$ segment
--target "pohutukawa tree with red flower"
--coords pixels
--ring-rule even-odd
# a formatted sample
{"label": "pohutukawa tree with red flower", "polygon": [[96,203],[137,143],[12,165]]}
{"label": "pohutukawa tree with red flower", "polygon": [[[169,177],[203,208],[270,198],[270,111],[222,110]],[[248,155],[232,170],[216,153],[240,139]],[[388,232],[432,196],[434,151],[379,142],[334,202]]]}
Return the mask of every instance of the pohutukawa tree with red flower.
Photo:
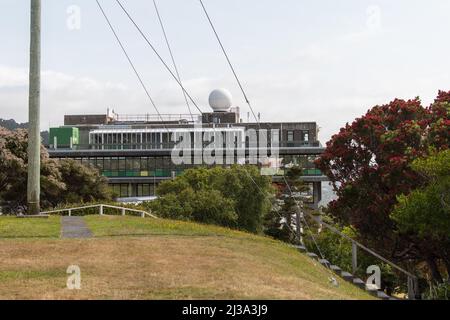
{"label": "pohutukawa tree with red flower", "polygon": [[411,164],[415,159],[428,155],[431,149],[444,150],[450,148],[450,92],[440,91],[434,103],[427,107],[423,107],[419,97],[408,101],[397,99],[388,104],[374,107],[363,116],[348,124],[328,142],[325,151],[316,163],[332,182],[338,198],[329,205],[329,213],[341,222],[354,227],[362,241],[397,262],[412,261],[425,261],[431,266],[440,258],[436,243],[417,238],[410,234],[406,235],[398,232],[395,222],[389,217],[397,202],[397,197],[402,194],[407,194],[424,183],[423,178],[411,168]]}

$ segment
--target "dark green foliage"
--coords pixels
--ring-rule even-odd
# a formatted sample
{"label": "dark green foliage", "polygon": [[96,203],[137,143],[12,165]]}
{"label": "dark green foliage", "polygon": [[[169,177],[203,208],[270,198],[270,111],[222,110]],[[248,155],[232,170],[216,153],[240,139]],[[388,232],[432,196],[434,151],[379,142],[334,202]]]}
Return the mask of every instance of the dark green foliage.
{"label": "dark green foliage", "polygon": [[250,166],[236,166],[229,168],[218,167],[189,169],[180,176],[173,180],[161,183],[157,190],[158,199],[148,204],[151,210],[160,216],[175,219],[190,220],[236,228],[255,233],[262,231],[263,218],[271,207],[270,201],[272,190],[270,178],[261,176],[257,168]]}
{"label": "dark green foliage", "polygon": [[[102,177],[96,169],[87,167],[70,160],[60,162],[50,159],[47,150],[41,145],[41,209],[51,208],[66,203],[78,203],[87,201],[102,200],[110,200],[112,197],[107,185],[107,181]],[[28,138],[26,130],[20,129],[11,131],[0,127],[0,205],[4,213],[17,213],[26,211],[27,179],[27,154]]]}
{"label": "dark green foliage", "polygon": [[68,203],[75,203],[96,201],[103,200],[110,200],[112,196],[108,186],[107,179],[101,175],[95,167],[84,165],[74,160],[68,159],[59,161],[58,168],[61,173],[62,181],[66,183],[66,188],[62,190],[57,200],[57,203],[65,202]]}
{"label": "dark green foliage", "polygon": [[421,187],[414,190],[409,194],[399,196],[397,205],[390,216],[397,224],[400,235],[407,235],[416,239],[424,243],[428,244],[429,252],[428,260],[433,278],[434,282],[444,282],[442,273],[439,269],[439,263],[442,262],[447,271],[447,277],[450,273],[450,150],[446,150],[414,161],[412,166],[415,171],[422,176],[425,182]]}
{"label": "dark green foliage", "polygon": [[446,281],[448,282],[440,283],[435,283],[429,286],[428,290],[423,293],[422,298],[425,300],[450,300],[450,281]]}

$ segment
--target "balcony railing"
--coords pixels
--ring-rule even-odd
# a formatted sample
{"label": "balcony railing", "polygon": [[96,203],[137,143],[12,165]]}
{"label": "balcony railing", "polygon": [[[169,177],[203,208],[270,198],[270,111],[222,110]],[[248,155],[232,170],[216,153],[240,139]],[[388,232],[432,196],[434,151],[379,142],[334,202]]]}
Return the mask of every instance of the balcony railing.
{"label": "balcony railing", "polygon": [[[163,150],[172,149],[176,146],[175,142],[159,142],[157,143],[120,143],[122,144],[115,143],[75,144],[71,146],[60,145],[55,149],[53,145],[49,145],[49,150]],[[295,141],[291,142],[286,142],[282,141],[277,144],[273,144],[273,148],[277,147],[281,149],[292,148],[320,148],[320,142]],[[236,144],[231,148],[237,149],[244,147],[249,150],[250,145],[247,141],[245,144]],[[203,142],[203,148],[207,147],[212,148],[209,142]],[[272,144],[268,143],[267,148],[272,148]],[[224,145],[225,151],[228,147]],[[195,149],[194,143],[192,146]],[[261,145],[259,148],[263,148]]]}

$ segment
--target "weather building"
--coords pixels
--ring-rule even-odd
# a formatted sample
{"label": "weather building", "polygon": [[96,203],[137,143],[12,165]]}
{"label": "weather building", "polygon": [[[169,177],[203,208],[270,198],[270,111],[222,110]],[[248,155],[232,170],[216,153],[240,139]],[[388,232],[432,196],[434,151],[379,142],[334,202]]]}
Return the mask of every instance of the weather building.
{"label": "weather building", "polygon": [[190,168],[201,166],[205,167],[219,165],[224,166],[249,164],[258,166],[262,174],[271,176],[274,184],[284,184],[283,176],[291,166],[300,166],[303,170],[302,180],[308,187],[304,193],[303,197],[309,206],[317,208],[322,196],[322,182],[328,180],[315,166],[314,161],[324,150],[318,139],[318,125],[314,122],[259,122],[259,114],[252,123],[249,114],[245,122],[241,117],[239,107],[233,106],[231,94],[225,89],[213,90],[209,97],[209,104],[213,111],[200,114],[158,114],[126,115],[118,114],[108,108],[107,114],[89,115],[64,115],[64,126],[51,128],[48,149],[51,159],[71,159],[94,166],[107,178],[111,189],[119,196],[118,201],[130,202],[151,200],[155,197],[158,184],[165,180],[174,178]]}

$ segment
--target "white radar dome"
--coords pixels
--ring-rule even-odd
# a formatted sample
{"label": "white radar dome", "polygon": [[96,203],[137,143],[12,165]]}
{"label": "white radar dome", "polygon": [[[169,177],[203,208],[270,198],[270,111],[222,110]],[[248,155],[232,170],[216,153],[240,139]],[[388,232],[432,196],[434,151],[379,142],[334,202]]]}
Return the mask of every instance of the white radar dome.
{"label": "white radar dome", "polygon": [[228,90],[224,89],[217,89],[213,91],[212,91],[209,97],[209,103],[214,112],[228,112],[232,105],[232,96],[230,92]]}

